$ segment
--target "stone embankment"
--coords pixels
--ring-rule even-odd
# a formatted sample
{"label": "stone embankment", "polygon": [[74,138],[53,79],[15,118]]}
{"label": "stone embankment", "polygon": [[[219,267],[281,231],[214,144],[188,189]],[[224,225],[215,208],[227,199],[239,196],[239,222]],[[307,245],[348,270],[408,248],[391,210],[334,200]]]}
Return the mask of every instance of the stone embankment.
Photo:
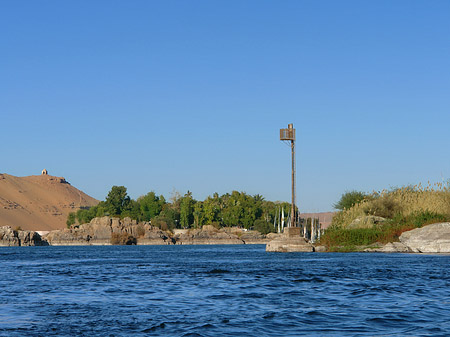
{"label": "stone embankment", "polygon": [[300,227],[292,227],[290,228],[285,228],[283,235],[277,237],[267,243],[266,248],[266,252],[313,252],[314,248],[307,240],[300,236]]}
{"label": "stone embankment", "polygon": [[36,232],[32,231],[15,230],[8,226],[2,226],[0,229],[0,246],[43,246],[48,245],[47,241],[43,240],[40,235]]}

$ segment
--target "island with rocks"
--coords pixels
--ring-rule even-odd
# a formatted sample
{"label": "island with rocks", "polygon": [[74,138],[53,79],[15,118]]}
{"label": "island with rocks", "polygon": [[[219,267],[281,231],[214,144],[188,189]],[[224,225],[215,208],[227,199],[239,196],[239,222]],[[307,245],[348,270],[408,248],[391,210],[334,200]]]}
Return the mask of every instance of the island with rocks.
{"label": "island with rocks", "polygon": [[[311,222],[305,221],[298,222],[294,227],[281,228],[275,225],[280,214],[289,212],[290,205],[285,202],[266,201],[261,195],[250,196],[244,192],[233,191],[222,195],[215,193],[202,201],[195,200],[189,191],[183,195],[176,193],[168,200],[151,192],[134,200],[129,197],[125,186],[113,186],[104,201],[98,201],[72,186],[64,178],[51,176],[45,168],[40,176],[18,177],[0,173],[0,246],[23,246],[124,245],[265,244],[267,252],[379,252],[450,253],[450,183],[424,187],[419,185],[393,189],[381,192],[365,193],[356,191],[346,192],[334,206],[339,212],[318,214],[321,226],[313,228]],[[310,219],[317,216],[309,213]]]}
{"label": "island with rocks", "polygon": [[[60,230],[49,231],[41,236],[38,232],[17,229],[15,230],[8,226],[0,226],[0,246],[48,246],[119,245],[211,245],[266,244],[266,252],[326,252],[327,248],[319,243],[313,244],[300,236],[299,228],[286,228],[283,234],[271,233],[264,235],[256,231],[247,231],[237,228],[218,229],[207,224],[201,229],[177,230],[173,232],[162,230],[147,223],[139,223],[129,218],[123,219],[105,216],[106,217],[95,218],[89,223]],[[450,222],[433,224],[403,232],[400,236],[398,242],[390,242],[382,246],[362,248],[358,251],[370,252],[399,253],[450,253]]]}
{"label": "island with rocks", "polygon": [[257,231],[247,231],[240,228],[222,228],[218,229],[210,225],[206,225],[199,229],[173,230],[175,231],[163,230],[146,222],[140,223],[130,218],[121,219],[114,217],[105,216],[92,219],[89,223],[72,226],[68,228],[41,233],[18,229],[13,229],[9,226],[0,226],[0,246],[41,246],[45,245],[60,246],[105,245],[197,245],[202,244],[206,245],[219,244],[265,244],[279,235],[272,233],[264,235]]}
{"label": "island with rocks", "polygon": [[[437,184],[425,186],[418,185],[399,188],[393,188],[379,192],[367,193],[352,191],[344,193],[341,198],[334,206],[339,210],[333,217],[331,224],[314,243],[304,241],[301,245],[297,235],[297,241],[295,245],[288,243],[292,236],[290,232],[267,245],[267,251],[309,251],[344,252],[386,252],[419,253],[450,253],[450,182],[446,184]],[[305,234],[307,231],[301,230]]]}

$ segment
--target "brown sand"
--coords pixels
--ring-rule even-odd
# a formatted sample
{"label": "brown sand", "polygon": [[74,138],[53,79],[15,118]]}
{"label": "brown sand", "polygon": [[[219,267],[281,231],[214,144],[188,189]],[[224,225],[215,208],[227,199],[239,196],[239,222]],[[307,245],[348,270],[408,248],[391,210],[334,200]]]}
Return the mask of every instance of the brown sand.
{"label": "brown sand", "polygon": [[0,226],[10,226],[14,228],[20,227],[25,230],[45,231],[65,228],[68,214],[83,207],[96,205],[98,201],[72,186],[63,178],[46,175],[19,177],[5,174],[0,174]]}

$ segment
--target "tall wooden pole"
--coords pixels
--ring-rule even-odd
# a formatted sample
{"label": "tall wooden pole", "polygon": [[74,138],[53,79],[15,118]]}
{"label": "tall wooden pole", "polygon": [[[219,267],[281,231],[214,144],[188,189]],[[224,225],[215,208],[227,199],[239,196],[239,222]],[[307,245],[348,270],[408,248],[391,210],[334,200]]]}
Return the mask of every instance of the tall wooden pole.
{"label": "tall wooden pole", "polygon": [[293,227],[296,225],[295,208],[296,197],[295,188],[295,182],[296,184],[295,178],[296,174],[295,163],[295,129],[293,128],[293,124],[288,124],[288,129],[280,129],[280,140],[285,141],[291,141],[292,163],[292,178],[291,176],[292,184],[292,203],[291,208],[290,221],[287,227]]}
{"label": "tall wooden pole", "polygon": [[290,227],[294,227],[295,225],[295,141],[293,140],[291,141],[292,159],[292,196],[291,215],[291,222]]}

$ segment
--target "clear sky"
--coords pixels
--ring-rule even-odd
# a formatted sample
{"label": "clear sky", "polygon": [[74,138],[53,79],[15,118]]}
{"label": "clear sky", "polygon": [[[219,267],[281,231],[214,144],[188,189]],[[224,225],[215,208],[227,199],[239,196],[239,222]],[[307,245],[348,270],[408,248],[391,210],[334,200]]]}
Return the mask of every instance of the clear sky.
{"label": "clear sky", "polygon": [[262,195],[268,200],[290,200],[290,149],[279,138],[279,129],[292,122],[297,130],[297,176],[298,204],[301,211],[329,211],[345,190],[369,191],[421,182],[439,182],[450,177],[450,0],[301,1],[226,0],[158,1],[4,1],[0,1],[0,172],[20,176],[39,174],[44,167],[53,175],[65,177],[71,184],[102,201],[113,185],[125,185],[131,197],[136,198],[152,190],[167,197],[175,190],[183,194],[189,189],[199,201],[216,192],[220,194],[236,190]]}

